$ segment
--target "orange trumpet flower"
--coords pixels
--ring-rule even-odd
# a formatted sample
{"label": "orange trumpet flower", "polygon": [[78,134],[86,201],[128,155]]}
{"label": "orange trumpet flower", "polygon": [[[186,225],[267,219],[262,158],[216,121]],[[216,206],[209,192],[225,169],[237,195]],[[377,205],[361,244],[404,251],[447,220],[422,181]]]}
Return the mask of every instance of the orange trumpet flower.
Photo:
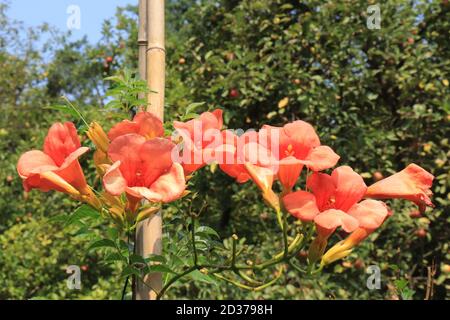
{"label": "orange trumpet flower", "polygon": [[207,159],[207,152],[209,153],[219,144],[217,140],[221,135],[220,131],[223,125],[223,120],[222,118],[223,110],[217,109],[212,112],[205,112],[200,115],[200,117],[186,122],[182,122],[174,121],[174,126],[177,132],[183,140],[182,153],[182,160],[181,162],[187,175],[203,167],[207,164],[207,160],[213,160],[211,159]]}
{"label": "orange trumpet flower", "polygon": [[282,199],[286,210],[299,219],[306,222],[311,221],[322,212],[330,209],[334,209],[346,212],[354,205],[358,203],[363,197],[366,192],[367,188],[361,176],[355,172],[348,166],[342,166],[334,169],[331,175],[314,172],[307,180],[307,187],[313,192],[299,191],[288,194]]}
{"label": "orange trumpet flower", "polygon": [[319,138],[314,129],[309,123],[298,120],[281,127],[263,126],[259,133],[259,140],[261,144],[270,149],[279,161],[279,168],[278,177],[285,191],[290,191],[295,184],[304,165],[313,171],[321,171],[335,166],[340,157],[329,147],[321,145]]}
{"label": "orange trumpet flower", "polygon": [[130,210],[134,212],[138,207],[141,199],[144,198],[152,202],[171,202],[181,197],[185,191],[186,185],[183,169],[181,165],[172,161],[172,154],[174,149],[176,149],[176,145],[169,140],[162,138],[155,138],[148,140],[142,135],[134,134],[127,134],[114,139],[111,143],[108,152],[109,158],[114,162],[112,166],[109,166],[103,178],[104,187],[106,191],[115,196],[120,195],[125,192],[130,203]]}
{"label": "orange trumpet flower", "polygon": [[372,200],[365,200],[353,206],[348,212],[348,214],[357,220],[359,225],[345,240],[341,241],[335,245],[324,254],[322,258],[322,264],[325,265],[329,264],[348,255],[351,251],[353,247],[357,245],[369,236],[373,232],[383,224],[386,219],[390,214],[390,212],[386,204],[380,201]]}
{"label": "orange trumpet flower", "polygon": [[434,206],[430,198],[432,195],[431,188],[434,176],[416,164],[410,164],[403,170],[377,182],[369,187],[365,195],[366,198],[384,199],[399,198],[409,200],[417,204],[421,212],[425,211],[426,206]]}
{"label": "orange trumpet flower", "polygon": [[283,203],[286,210],[294,216],[305,222],[314,221],[316,225],[318,235],[311,245],[309,252],[309,261],[313,262],[319,259],[322,255],[327,244],[328,239],[339,226],[346,232],[352,232],[358,228],[359,224],[358,220],[349,214],[363,197],[367,188],[361,176],[355,172],[348,166],[342,166],[335,169],[331,175],[320,173],[313,173],[307,180],[307,187],[313,192],[299,191],[288,194],[283,197]]}
{"label": "orange trumpet flower", "polygon": [[156,116],[152,113],[146,112],[138,112],[134,118],[133,121],[125,120],[112,127],[108,133],[108,136],[111,141],[121,136],[132,133],[140,135],[144,137],[148,140],[157,137],[164,137],[164,129],[162,121]]}
{"label": "orange trumpet flower", "polygon": [[66,193],[75,196],[88,193],[88,187],[83,173],[79,163],[78,158],[90,149],[82,147],[75,127],[70,121],[65,123],[56,123],[50,128],[44,143],[44,151],[34,150],[24,153],[20,158],[17,165],[17,171],[23,182],[24,190],[29,191],[35,188],[45,192],[52,190]]}

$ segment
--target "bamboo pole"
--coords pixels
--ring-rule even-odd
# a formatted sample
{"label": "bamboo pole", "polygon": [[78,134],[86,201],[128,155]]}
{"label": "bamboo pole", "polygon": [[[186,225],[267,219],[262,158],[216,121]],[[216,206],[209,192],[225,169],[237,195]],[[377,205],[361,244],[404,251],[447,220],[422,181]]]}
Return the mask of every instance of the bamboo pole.
{"label": "bamboo pole", "polygon": [[[164,0],[146,0],[147,41],[146,60],[146,70],[148,86],[152,92],[148,94],[148,104],[147,111],[154,113],[163,121],[164,115],[165,79],[165,29]],[[143,257],[147,257],[151,254],[155,254],[160,255],[162,251],[162,212],[159,213],[142,222],[137,226],[136,233],[136,252]],[[138,300],[154,300],[162,288],[162,275],[159,273],[151,273],[144,279],[145,284],[140,281],[137,282],[135,298]]]}
{"label": "bamboo pole", "polygon": [[146,80],[147,78],[146,57],[148,41],[147,40],[147,0],[139,0],[139,23],[138,36],[139,58],[138,60],[139,64],[139,74],[141,79]]}
{"label": "bamboo pole", "polygon": [[148,38],[147,59],[147,79],[150,90],[155,91],[148,94],[149,106],[147,110],[156,114],[162,121],[164,117],[165,82],[165,29],[164,0],[148,0],[147,8],[148,16],[147,34]]}

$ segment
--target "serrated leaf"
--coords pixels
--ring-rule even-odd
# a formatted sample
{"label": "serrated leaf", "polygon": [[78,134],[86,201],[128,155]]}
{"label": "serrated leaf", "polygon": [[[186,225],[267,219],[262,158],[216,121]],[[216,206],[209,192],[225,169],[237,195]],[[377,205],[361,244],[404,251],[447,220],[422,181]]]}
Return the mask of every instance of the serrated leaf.
{"label": "serrated leaf", "polygon": [[91,207],[87,205],[82,205],[82,206],[76,209],[67,219],[64,226],[68,226],[76,223],[85,218],[92,218],[94,219],[99,217],[99,213],[94,209]]}
{"label": "serrated leaf", "polygon": [[103,240],[99,240],[93,243],[89,246],[88,251],[95,250],[93,249],[108,248],[116,248],[116,244],[112,240],[108,239],[101,239]]}
{"label": "serrated leaf", "polygon": [[125,266],[122,272],[121,277],[127,277],[131,275],[136,275],[137,277],[141,277],[140,271],[135,268],[129,265],[128,265],[126,266]]}
{"label": "serrated leaf", "polygon": [[187,113],[189,114],[185,114],[181,119],[181,120],[185,121],[197,118],[198,116],[198,114],[194,113]]}
{"label": "serrated leaf", "polygon": [[213,229],[211,227],[205,226],[201,226],[196,229],[196,235],[212,235],[220,239],[220,235]]}
{"label": "serrated leaf", "polygon": [[118,76],[110,76],[105,78],[104,77],[104,81],[122,82],[123,82],[122,78]]}
{"label": "serrated leaf", "polygon": [[145,260],[142,256],[136,254],[132,254],[129,259],[131,264],[133,264],[137,263],[146,265],[147,264]]}
{"label": "serrated leaf", "polygon": [[106,257],[105,261],[110,262],[122,261],[125,262],[128,260],[117,252],[113,252],[115,253],[112,253]]}
{"label": "serrated leaf", "polygon": [[185,114],[193,113],[200,107],[205,105],[205,102],[201,102],[197,103],[194,103],[190,104],[186,107],[186,111]]}

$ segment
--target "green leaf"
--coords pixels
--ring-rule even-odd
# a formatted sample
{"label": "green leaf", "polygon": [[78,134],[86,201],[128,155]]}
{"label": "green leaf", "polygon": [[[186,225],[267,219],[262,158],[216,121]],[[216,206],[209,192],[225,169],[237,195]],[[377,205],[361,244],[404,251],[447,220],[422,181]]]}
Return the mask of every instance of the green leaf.
{"label": "green leaf", "polygon": [[165,257],[161,255],[151,255],[147,258],[143,260],[147,263],[150,262],[156,262],[165,263],[166,261]]}
{"label": "green leaf", "polygon": [[115,242],[109,239],[104,239],[96,241],[89,246],[88,251],[94,250],[102,248],[106,248],[110,247],[111,248],[116,248],[116,246]]}
{"label": "green leaf", "polygon": [[54,105],[52,106],[44,107],[44,109],[54,110],[59,111],[63,113],[71,116],[77,119],[81,118],[80,117],[78,113],[73,109],[66,105]]}
{"label": "green leaf", "polygon": [[130,263],[132,264],[139,263],[137,264],[142,264],[146,265],[147,263],[145,259],[141,256],[136,254],[132,254],[129,259],[130,259]]}
{"label": "green leaf", "polygon": [[210,52],[207,52],[205,56],[205,60],[207,60],[215,53],[212,51],[208,51]]}
{"label": "green leaf", "polygon": [[217,281],[209,275],[207,275],[203,273],[198,270],[196,270],[192,272],[188,275],[195,281],[197,281],[209,284],[217,284]]}
{"label": "green leaf", "polygon": [[198,116],[198,114],[194,113],[188,113],[183,116],[181,118],[182,121],[185,121],[197,118]]}
{"label": "green leaf", "polygon": [[119,231],[115,228],[108,228],[107,233],[108,237],[112,239],[117,239],[119,236]]}
{"label": "green leaf", "polygon": [[163,273],[171,273],[175,274],[176,273],[167,266],[161,264],[157,264],[155,265],[149,266],[147,270],[148,270],[148,273],[158,272]]}
{"label": "green leaf", "polygon": [[191,113],[195,113],[196,110],[200,107],[205,105],[205,102],[200,102],[198,103],[194,103],[190,104],[186,107],[186,111],[185,113],[186,115]]}
{"label": "green leaf", "polygon": [[104,77],[104,81],[110,81],[114,82],[123,83],[123,81],[121,77],[117,76],[110,76],[105,78]]}
{"label": "green leaf", "polygon": [[416,291],[414,290],[408,289],[410,288],[404,288],[406,289],[402,290],[401,295],[403,300],[408,300],[412,299],[412,298]]}
{"label": "green leaf", "polygon": [[408,285],[408,281],[405,279],[398,279],[400,280],[395,280],[394,282],[397,288],[397,289],[402,290]]}
{"label": "green leaf", "polygon": [[116,252],[114,252],[110,254],[105,258],[105,261],[109,262],[113,262],[120,261],[127,262],[127,259],[123,256]]}
{"label": "green leaf", "polygon": [[200,226],[200,227],[196,229],[196,235],[212,235],[217,238],[220,239],[220,235],[213,229],[211,227],[205,226]]}
{"label": "green leaf", "polygon": [[176,267],[184,266],[188,266],[187,259],[182,259],[176,255],[172,255],[171,259],[170,260],[171,265],[175,268]]}
{"label": "green leaf", "polygon": [[67,219],[64,226],[68,226],[79,222],[83,219],[86,218],[91,218],[95,219],[99,217],[99,213],[94,209],[91,207],[87,205],[82,205],[82,206],[76,209]]}
{"label": "green leaf", "polygon": [[121,277],[127,277],[131,275],[136,275],[137,277],[141,277],[141,273],[135,268],[129,265],[125,266],[122,272]]}

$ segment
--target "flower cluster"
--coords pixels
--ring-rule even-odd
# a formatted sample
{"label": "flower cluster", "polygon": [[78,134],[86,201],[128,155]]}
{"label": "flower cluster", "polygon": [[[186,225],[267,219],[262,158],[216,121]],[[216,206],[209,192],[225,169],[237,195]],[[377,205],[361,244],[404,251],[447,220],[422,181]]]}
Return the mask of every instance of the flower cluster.
{"label": "flower cluster", "polygon": [[[87,183],[78,159],[90,149],[81,146],[75,127],[72,123],[54,124],[50,129],[44,143],[44,151],[30,151],[22,155],[16,167],[26,191],[36,188],[45,192],[51,190],[62,192],[99,210],[106,210],[113,219],[120,224],[136,222],[137,217],[145,217],[157,211],[161,204],[178,200],[186,194],[186,182],[194,172],[211,163],[218,163],[221,170],[241,183],[251,180],[261,189],[264,200],[278,212],[286,212],[306,224],[315,224],[316,235],[310,247],[309,258],[310,264],[321,259],[322,266],[349,255],[353,248],[379,227],[392,214],[387,205],[378,199],[400,198],[412,201],[423,211],[426,206],[432,206],[430,190],[434,176],[417,165],[411,164],[401,171],[368,187],[361,176],[348,166],[339,166],[329,174],[321,172],[335,167],[340,158],[330,147],[322,145],[313,127],[306,122],[298,120],[281,127],[264,126],[258,131],[241,132],[233,130],[223,130],[222,110],[204,113],[197,118],[186,122],[174,122],[175,130],[173,136],[166,136],[162,121],[152,114],[145,112],[138,113],[132,121],[125,120],[117,124],[106,134],[98,123],[94,122],[86,133],[95,145],[94,161],[97,171],[103,182],[104,193],[95,193]],[[347,238],[339,242],[326,251],[329,237],[339,228],[349,234]],[[304,189],[300,189],[298,183],[302,170],[307,170]],[[281,192],[275,192],[273,186],[276,180],[280,182]],[[151,204],[145,204],[144,199]]]}
{"label": "flower cluster", "polygon": [[[72,123],[54,124],[49,131],[44,144],[44,151],[31,151],[22,155],[18,162],[17,169],[26,191],[36,188],[45,192],[51,190],[63,192],[68,194],[75,199],[86,203],[98,210],[106,209],[113,219],[122,225],[126,222],[133,224],[137,216],[141,217],[157,211],[158,205],[176,200],[184,195],[186,184],[184,172],[181,164],[172,162],[172,150],[176,149],[176,145],[164,135],[163,123],[151,113],[141,112],[131,121],[126,120],[117,124],[106,134],[98,123],[94,122],[86,133],[95,145],[97,150],[94,155],[94,161],[97,171],[102,178],[105,192],[97,196],[88,185],[79,163],[78,158],[90,149],[81,146],[75,127]],[[154,207],[148,208],[143,205],[142,199],[148,200]]]}
{"label": "flower cluster", "polygon": [[[217,162],[223,171],[241,183],[252,179],[261,190],[264,200],[277,211],[285,210],[304,223],[315,223],[317,234],[309,249],[309,262],[320,260],[325,265],[348,255],[352,249],[383,224],[392,213],[385,203],[376,199],[391,199],[398,198],[412,201],[418,205],[422,212],[426,206],[433,206],[430,199],[433,176],[417,164],[410,164],[402,171],[367,187],[362,177],[348,166],[341,166],[334,169],[331,174],[320,172],[335,167],[340,158],[330,147],[322,145],[317,134],[311,124],[298,120],[281,127],[264,126],[258,131],[251,131],[238,135],[232,130],[221,130],[222,120],[218,117],[222,114],[218,110],[213,113],[205,113],[199,118],[183,124],[178,123],[174,126],[181,130],[180,134],[188,147],[185,149],[188,155],[196,155],[200,161],[196,162],[190,156],[182,165],[191,172],[210,162]],[[334,246],[324,254],[329,237],[339,228],[350,235]],[[304,166],[308,171],[304,190],[294,190]],[[277,179],[283,188],[280,194],[274,193],[273,184]]]}

